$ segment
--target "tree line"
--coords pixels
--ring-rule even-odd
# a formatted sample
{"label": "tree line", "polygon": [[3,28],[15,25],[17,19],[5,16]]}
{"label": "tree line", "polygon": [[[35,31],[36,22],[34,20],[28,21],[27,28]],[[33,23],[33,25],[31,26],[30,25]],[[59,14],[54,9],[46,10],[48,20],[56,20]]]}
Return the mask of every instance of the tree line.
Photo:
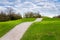
{"label": "tree line", "polygon": [[[22,15],[19,13],[14,12],[16,11],[12,11],[14,10],[10,8],[10,10],[9,8],[7,13],[2,11],[0,13],[0,22],[5,21],[15,20],[25,18],[41,18],[42,17],[39,12],[35,13],[34,12],[30,12],[24,13],[23,18]],[[56,16],[52,17],[54,18],[60,18],[60,15]]]}
{"label": "tree line", "polygon": [[60,15],[56,16],[52,17],[54,18],[60,18]]}
{"label": "tree line", "polygon": [[[13,9],[8,9],[8,12],[7,13],[2,11],[0,13],[0,22],[5,21],[13,20],[22,19],[22,15],[19,13],[14,12]],[[24,12],[23,18],[40,18],[42,16],[38,13],[29,12],[25,13]]]}

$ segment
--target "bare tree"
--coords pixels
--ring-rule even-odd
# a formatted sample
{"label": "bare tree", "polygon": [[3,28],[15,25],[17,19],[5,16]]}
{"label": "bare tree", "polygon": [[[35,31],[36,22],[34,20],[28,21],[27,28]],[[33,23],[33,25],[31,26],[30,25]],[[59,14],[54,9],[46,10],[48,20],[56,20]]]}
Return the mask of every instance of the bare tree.
{"label": "bare tree", "polygon": [[26,13],[25,13],[24,17],[27,18],[40,18],[42,16],[38,13],[28,12]]}
{"label": "bare tree", "polygon": [[21,19],[22,17],[19,12],[19,14],[18,14],[15,12],[14,11],[12,8],[9,8],[8,11],[8,15],[11,20]]}

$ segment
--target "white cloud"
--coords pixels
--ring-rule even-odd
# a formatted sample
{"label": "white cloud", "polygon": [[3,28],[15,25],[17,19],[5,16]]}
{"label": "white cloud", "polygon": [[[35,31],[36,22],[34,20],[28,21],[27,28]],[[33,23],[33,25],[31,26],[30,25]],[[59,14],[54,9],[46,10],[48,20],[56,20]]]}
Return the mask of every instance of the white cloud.
{"label": "white cloud", "polygon": [[[53,14],[59,14],[60,13],[60,2],[54,2],[58,0],[31,0],[30,2],[29,1],[25,1],[25,2],[21,3],[21,0],[17,0],[13,2],[10,2],[6,0],[0,0],[0,3],[4,4],[5,6],[2,7],[0,6],[1,9],[0,10],[2,9],[3,10],[4,8],[6,8],[6,7],[11,7],[16,10],[17,12],[20,12],[23,13],[28,11],[34,11],[35,12],[35,11],[38,11],[44,14],[44,15],[48,15],[49,14],[49,15],[51,14],[52,16]],[[13,6],[10,6],[13,5]],[[45,14],[44,13],[45,13]],[[47,14],[46,14],[47,13]]]}

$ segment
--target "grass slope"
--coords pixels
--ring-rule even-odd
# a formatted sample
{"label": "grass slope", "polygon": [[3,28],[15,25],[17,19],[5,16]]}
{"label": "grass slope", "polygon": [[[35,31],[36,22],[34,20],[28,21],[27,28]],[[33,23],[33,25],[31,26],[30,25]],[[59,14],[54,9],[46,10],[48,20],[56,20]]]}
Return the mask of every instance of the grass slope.
{"label": "grass slope", "polygon": [[60,19],[58,18],[51,18],[53,19],[49,18],[45,18],[41,21],[43,22],[37,22],[31,25],[24,35],[23,36],[21,40],[60,40]]}
{"label": "grass slope", "polygon": [[34,21],[36,19],[34,18],[26,18],[22,19],[16,20],[4,22],[0,22],[0,37],[1,37],[5,34],[10,30],[16,26],[18,24],[22,23],[23,22]]}

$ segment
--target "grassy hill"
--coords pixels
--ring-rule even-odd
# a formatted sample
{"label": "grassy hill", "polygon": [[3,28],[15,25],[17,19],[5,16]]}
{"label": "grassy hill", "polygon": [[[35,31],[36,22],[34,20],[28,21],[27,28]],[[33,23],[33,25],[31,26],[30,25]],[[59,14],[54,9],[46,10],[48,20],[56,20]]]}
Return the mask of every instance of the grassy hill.
{"label": "grassy hill", "polygon": [[31,25],[23,36],[21,40],[60,40],[60,19],[58,18],[45,18],[41,21],[43,22],[36,22]]}

